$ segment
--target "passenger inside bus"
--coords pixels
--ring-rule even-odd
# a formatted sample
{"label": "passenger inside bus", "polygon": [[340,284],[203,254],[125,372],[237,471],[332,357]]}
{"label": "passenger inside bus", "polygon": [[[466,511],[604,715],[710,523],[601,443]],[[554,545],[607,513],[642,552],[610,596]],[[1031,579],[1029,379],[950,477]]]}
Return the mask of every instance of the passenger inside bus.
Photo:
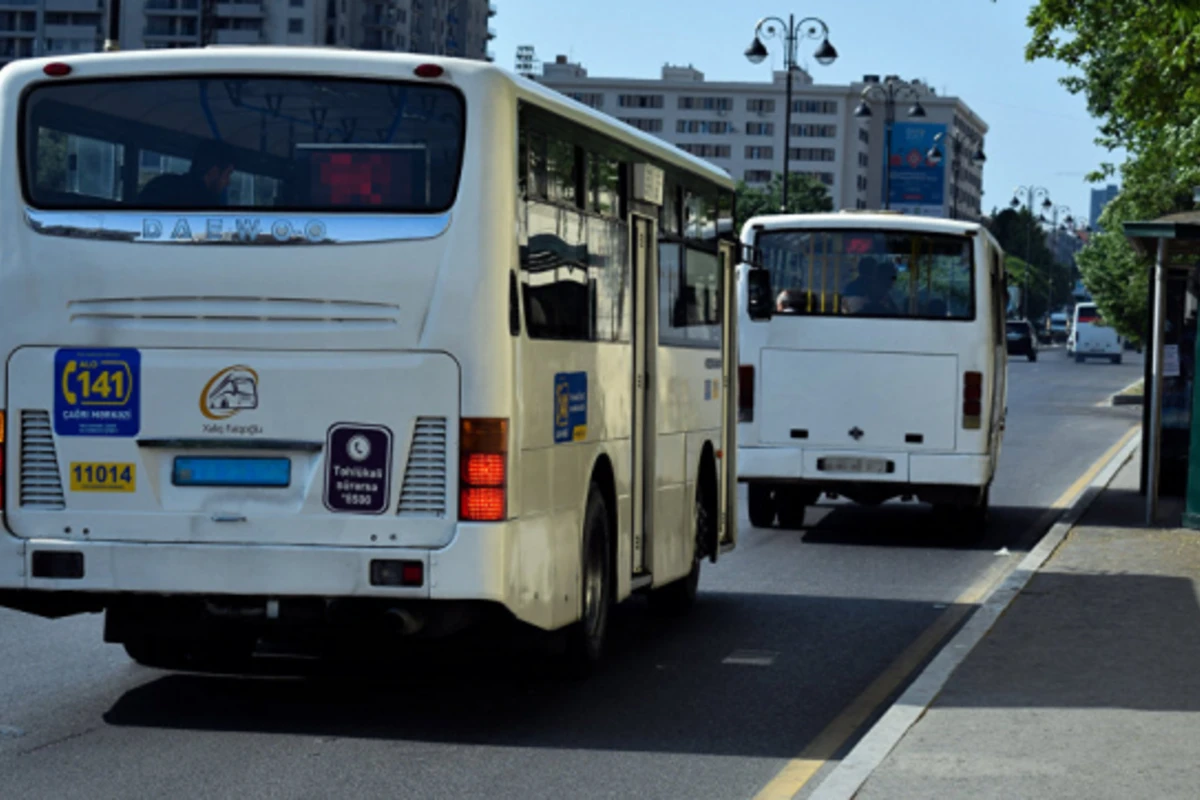
{"label": "passenger inside bus", "polygon": [[179,206],[196,207],[224,205],[224,191],[229,184],[234,170],[232,150],[220,141],[208,140],[197,145],[188,172],[180,174],[163,174],[148,182],[139,195],[137,203],[148,206]]}
{"label": "passenger inside bus", "polygon": [[843,313],[867,315],[894,315],[899,313],[890,293],[897,277],[897,271],[890,261],[879,261],[868,257],[862,259],[858,265],[858,276],[846,286],[842,307]]}

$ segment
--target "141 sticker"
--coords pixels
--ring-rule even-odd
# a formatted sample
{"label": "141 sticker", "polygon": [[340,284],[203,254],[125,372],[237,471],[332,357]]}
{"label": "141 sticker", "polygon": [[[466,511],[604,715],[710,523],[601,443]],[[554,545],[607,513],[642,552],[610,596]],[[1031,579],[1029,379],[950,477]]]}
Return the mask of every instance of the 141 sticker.
{"label": "141 sticker", "polygon": [[324,503],[330,511],[345,513],[380,514],[386,511],[390,503],[390,485],[393,435],[385,426],[354,423],[339,423],[330,428],[327,435]]}

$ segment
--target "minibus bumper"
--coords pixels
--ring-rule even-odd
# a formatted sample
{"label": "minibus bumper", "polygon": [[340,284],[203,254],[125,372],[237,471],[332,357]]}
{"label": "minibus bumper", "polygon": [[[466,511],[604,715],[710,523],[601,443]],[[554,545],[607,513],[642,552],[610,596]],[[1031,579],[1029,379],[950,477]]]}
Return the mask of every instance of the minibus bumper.
{"label": "minibus bumper", "polygon": [[819,453],[803,448],[769,447],[739,447],[737,451],[738,482],[764,481],[793,482],[833,485],[848,481],[910,485],[984,487],[992,479],[992,458],[985,454],[847,453],[853,455],[885,457],[895,463],[897,469],[893,473],[870,475],[820,472],[815,467],[820,456],[844,454],[823,451]]}

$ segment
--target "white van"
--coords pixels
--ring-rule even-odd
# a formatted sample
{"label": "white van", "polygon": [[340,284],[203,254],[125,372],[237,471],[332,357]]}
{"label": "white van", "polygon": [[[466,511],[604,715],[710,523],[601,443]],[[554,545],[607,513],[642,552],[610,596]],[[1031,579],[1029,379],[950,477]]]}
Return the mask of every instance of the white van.
{"label": "white van", "polygon": [[825,493],[872,505],[897,497],[913,497],[956,513],[968,532],[982,530],[1003,432],[1006,394],[1005,281],[1002,249],[985,228],[977,223],[875,213],[760,216],[747,221],[742,233],[744,262],[739,269],[739,389],[738,480],[748,484],[750,521],[756,526],[800,527],[806,508]]}
{"label": "white van", "polygon": [[1106,324],[1094,303],[1082,303],[1075,306],[1072,329],[1068,341],[1068,356],[1073,355],[1077,363],[1082,363],[1088,357],[1109,359],[1113,364],[1121,364],[1123,341],[1115,329]]}

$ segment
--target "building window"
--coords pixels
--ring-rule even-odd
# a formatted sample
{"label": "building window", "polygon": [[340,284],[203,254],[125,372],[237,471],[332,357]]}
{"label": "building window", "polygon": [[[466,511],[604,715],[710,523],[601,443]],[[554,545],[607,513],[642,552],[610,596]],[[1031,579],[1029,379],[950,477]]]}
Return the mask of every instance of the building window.
{"label": "building window", "polygon": [[870,140],[868,128],[860,128],[858,131],[858,137],[860,142],[869,144]]}
{"label": "building window", "polygon": [[755,146],[747,145],[745,148],[745,158],[752,160],[769,160],[773,158],[773,147],[769,146]]}
{"label": "building window", "polygon": [[693,144],[677,144],[678,148],[693,155],[704,158],[729,158],[731,155],[731,147],[727,145]]}
{"label": "building window", "polygon": [[835,178],[833,173],[829,172],[811,171],[801,171],[797,174],[801,174],[813,178],[827,186],[833,186]]}
{"label": "building window", "polygon": [[774,123],[750,122],[746,124],[746,134],[753,136],[772,136],[774,133]]}
{"label": "building window", "polygon": [[815,138],[836,138],[837,134],[837,125],[803,124],[794,124],[790,127],[792,136]]}
{"label": "building window", "polygon": [[592,93],[572,92],[567,95],[576,101],[595,109],[603,108],[604,95],[601,93]]}
{"label": "building window", "polygon": [[663,120],[654,118],[620,118],[621,121],[643,132],[657,133],[663,131]]}
{"label": "building window", "polygon": [[832,148],[791,148],[789,152],[789,156],[790,160],[831,162],[836,160],[836,151]]}
{"label": "building window", "polygon": [[729,133],[729,123],[722,121],[694,120],[677,120],[676,133],[682,133],[720,135]]}
{"label": "building window", "polygon": [[746,110],[749,112],[760,113],[775,113],[775,100],[762,98],[747,98]]}
{"label": "building window", "polygon": [[628,108],[663,108],[663,95],[619,95],[618,102],[619,107]]}
{"label": "building window", "polygon": [[288,20],[288,32],[291,34],[302,34],[304,31],[304,20],[301,18],[293,18]]}
{"label": "building window", "polygon": [[866,176],[859,175],[857,178],[857,187],[859,191],[866,191],[868,181]]}
{"label": "building window", "polygon": [[766,183],[770,181],[773,173],[769,170],[746,170],[744,173],[744,180],[748,183]]}
{"label": "building window", "polygon": [[792,109],[794,113],[825,114],[825,115],[838,113],[838,103],[834,101],[797,100],[793,102]]}
{"label": "building window", "polygon": [[864,168],[869,166],[869,158],[868,154],[861,152],[857,154],[858,156],[858,162],[859,166]]}
{"label": "building window", "polygon": [[732,109],[732,99],[727,97],[703,97],[681,96],[678,99],[678,108],[684,110],[704,110],[727,111]]}

